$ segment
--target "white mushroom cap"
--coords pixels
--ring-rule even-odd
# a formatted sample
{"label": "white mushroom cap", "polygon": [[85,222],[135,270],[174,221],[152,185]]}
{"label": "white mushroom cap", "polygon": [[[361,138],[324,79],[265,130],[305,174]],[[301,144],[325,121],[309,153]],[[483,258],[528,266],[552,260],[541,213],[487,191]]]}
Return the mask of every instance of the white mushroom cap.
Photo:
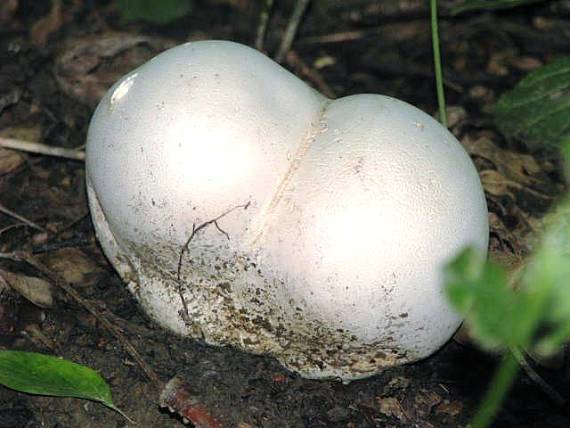
{"label": "white mushroom cap", "polygon": [[[96,230],[104,251],[150,315],[162,325],[178,333],[204,339],[209,344],[236,346],[251,352],[272,354],[290,369],[311,378],[338,377],[347,381],[375,374],[388,366],[415,361],[430,355],[447,341],[461,321],[444,299],[441,267],[466,244],[486,252],[488,240],[487,208],[479,179],[471,160],[456,139],[434,119],[402,101],[379,95],[357,95],[330,101],[260,53],[239,44],[222,41],[191,42],[169,50],[130,73],[114,85],[98,106],[89,129],[87,148],[88,193]],[[179,265],[180,253],[188,241],[188,246]]]}

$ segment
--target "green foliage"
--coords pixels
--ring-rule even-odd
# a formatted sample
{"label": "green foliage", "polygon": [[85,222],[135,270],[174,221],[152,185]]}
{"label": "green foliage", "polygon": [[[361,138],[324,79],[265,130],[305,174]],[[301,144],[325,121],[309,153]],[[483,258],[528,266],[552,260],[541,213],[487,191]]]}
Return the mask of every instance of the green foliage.
{"label": "green foliage", "polygon": [[489,425],[512,382],[516,373],[515,359],[510,353],[518,354],[520,349],[532,349],[545,356],[551,355],[570,339],[570,199],[563,203],[546,218],[546,229],[538,248],[523,272],[516,291],[509,282],[506,270],[489,261],[484,261],[480,255],[470,249],[465,250],[447,267],[445,275],[448,298],[458,311],[465,316],[475,338],[485,347],[504,350],[507,356],[500,365],[483,402],[473,422],[473,428],[481,428]]}
{"label": "green foliage", "polygon": [[[522,274],[517,290],[508,282],[505,269],[489,261],[483,261],[480,255],[469,249],[464,251],[446,268],[446,289],[449,299],[459,312],[466,317],[466,321],[472,328],[475,337],[485,347],[506,350],[514,348],[527,348],[536,347],[544,354],[555,352],[561,344],[570,338],[570,202],[566,201],[547,217],[546,231],[538,249]],[[540,328],[541,336],[536,335]]]}
{"label": "green foliage", "polygon": [[[475,337],[484,347],[506,349],[536,347],[543,355],[551,354],[570,338],[570,201],[567,201],[546,217],[546,229],[539,247],[520,278],[520,283],[516,291],[508,281],[506,270],[490,261],[484,262],[478,254],[469,249],[464,251],[447,267],[446,274],[447,293],[449,299],[459,312],[463,314],[471,327]],[[540,328],[541,336],[537,337],[536,333]]]}
{"label": "green foliage", "polygon": [[100,402],[108,407],[120,412],[113,403],[109,386],[97,372],[87,367],[68,361],[39,353],[5,350],[0,352],[0,383],[14,390],[31,394],[81,398]]}
{"label": "green foliage", "polygon": [[496,124],[501,132],[508,138],[523,140],[530,148],[549,147],[560,147],[561,143],[570,138],[570,58],[560,58],[530,74],[519,82],[513,90],[501,96],[496,106],[495,115]]}
{"label": "green foliage", "polygon": [[547,355],[554,352],[570,339],[570,201],[566,201],[547,218],[548,223],[546,232],[543,237],[542,244],[528,267],[524,277],[524,289],[542,293],[541,297],[546,303],[543,312],[542,325],[545,331],[534,343],[537,352]]}
{"label": "green foliage", "polygon": [[123,18],[126,22],[139,21],[137,20],[147,21],[156,24],[167,24],[190,13],[191,9],[191,0],[117,0],[117,6],[121,13]]}
{"label": "green foliage", "polygon": [[518,344],[524,334],[518,323],[517,310],[519,294],[515,294],[508,283],[505,270],[493,263],[485,262],[480,255],[471,249],[467,249],[460,254],[448,267],[446,271],[447,294],[449,299],[461,314],[468,317],[468,322],[476,338],[487,348],[506,348]]}
{"label": "green foliage", "polygon": [[463,2],[456,6],[451,10],[451,14],[454,15],[469,11],[483,10],[487,10],[506,9],[528,4],[541,2],[545,0],[464,0]]}

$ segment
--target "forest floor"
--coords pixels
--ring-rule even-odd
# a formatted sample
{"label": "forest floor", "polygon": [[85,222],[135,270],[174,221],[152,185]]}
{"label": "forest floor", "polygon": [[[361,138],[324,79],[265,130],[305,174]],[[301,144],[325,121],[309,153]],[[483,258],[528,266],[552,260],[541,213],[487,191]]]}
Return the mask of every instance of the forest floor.
{"label": "forest floor", "polygon": [[[451,340],[439,353],[421,362],[388,370],[379,375],[345,385],[339,382],[306,380],[285,370],[272,358],[247,354],[234,349],[211,347],[189,339],[182,339],[156,326],[143,313],[103,254],[95,237],[86,202],[84,164],[80,161],[0,149],[0,253],[7,255],[17,252],[40,262],[81,295],[83,305],[63,289],[51,284],[52,305],[41,307],[0,286],[0,347],[54,354],[96,369],[111,385],[115,404],[142,427],[182,427],[182,419],[159,406],[158,390],[124,346],[127,339],[163,382],[177,375],[190,384],[194,397],[225,427],[460,427],[468,424],[491,377],[498,358],[468,343]],[[122,22],[114,2],[81,0],[3,0],[0,4],[0,137],[74,149],[83,147],[89,120],[99,99],[116,79],[166,48],[193,39],[227,39],[253,45],[259,18],[259,0],[194,0],[191,14],[166,26]],[[486,192],[491,226],[490,257],[514,269],[532,250],[532,238],[541,225],[541,218],[566,189],[558,155],[547,151],[529,151],[522,144],[505,141],[493,124],[492,109],[499,95],[511,88],[521,77],[555,58],[570,53],[570,1],[551,1],[503,11],[468,13],[451,17],[447,1],[442,2],[441,34],[451,129],[474,160]],[[311,4],[284,65],[325,94],[338,97],[360,93],[378,93],[398,97],[433,115],[437,111],[427,1],[322,0]],[[77,399],[33,396],[0,387],[0,428],[35,427],[103,428],[131,426],[122,416],[96,403]],[[570,427],[568,410],[552,401],[534,381],[521,373],[496,421],[495,427]],[[538,373],[563,396],[570,394],[570,366],[565,360],[549,367],[529,361]],[[276,51],[294,2],[276,1],[265,46],[270,55]],[[0,276],[14,278],[39,275],[28,263],[0,258]],[[100,320],[102,316],[124,335],[119,341]]]}

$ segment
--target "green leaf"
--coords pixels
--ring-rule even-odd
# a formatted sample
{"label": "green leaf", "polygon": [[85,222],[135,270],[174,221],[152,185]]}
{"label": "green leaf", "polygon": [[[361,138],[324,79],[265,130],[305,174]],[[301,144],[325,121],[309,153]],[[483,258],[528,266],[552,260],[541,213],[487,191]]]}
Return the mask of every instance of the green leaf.
{"label": "green leaf", "polygon": [[486,348],[504,348],[515,345],[521,340],[522,332],[517,331],[517,327],[514,323],[517,309],[517,297],[508,284],[505,270],[499,266],[489,262],[484,262],[479,254],[471,249],[466,249],[453,261],[447,267],[445,273],[446,290],[449,300],[460,313],[465,316],[474,333],[475,337]]}
{"label": "green leaf", "polygon": [[561,58],[533,72],[523,79],[513,90],[502,95],[497,104],[495,111],[495,120],[499,129],[507,138],[520,140],[526,143],[530,148],[551,147],[559,147],[562,143],[570,138],[570,57],[568,58]]}
{"label": "green leaf", "polygon": [[117,6],[122,14],[122,18],[127,22],[141,20],[150,22],[156,24],[167,24],[190,13],[191,9],[191,0],[117,0]]}
{"label": "green leaf", "polygon": [[0,352],[0,383],[12,389],[25,393],[54,396],[82,398],[100,402],[116,410],[112,400],[110,388],[103,378],[95,371],[89,368],[69,361],[38,353],[5,350]]}
{"label": "green leaf", "polygon": [[545,0],[466,0],[451,9],[451,15],[456,15],[464,12],[478,10],[487,10],[506,9],[528,4],[540,2]]}
{"label": "green leaf", "polygon": [[466,317],[466,321],[472,329],[474,337],[483,347],[505,349],[512,348],[527,349],[534,348],[536,352],[546,356],[556,351],[570,339],[570,199],[562,204],[545,218],[545,232],[538,247],[523,273],[521,281],[516,291],[510,286],[505,269],[490,262],[484,262],[478,254],[469,249],[465,250],[452,262],[448,265],[445,272],[446,290],[449,300],[460,313]]}
{"label": "green leaf", "polygon": [[547,355],[557,351],[562,345],[570,339],[570,203],[568,199],[552,213],[548,215],[547,220],[546,232],[532,262],[525,273],[524,282],[525,289],[538,289],[545,293],[546,304],[543,314],[543,328],[546,332],[538,339],[537,352]]}

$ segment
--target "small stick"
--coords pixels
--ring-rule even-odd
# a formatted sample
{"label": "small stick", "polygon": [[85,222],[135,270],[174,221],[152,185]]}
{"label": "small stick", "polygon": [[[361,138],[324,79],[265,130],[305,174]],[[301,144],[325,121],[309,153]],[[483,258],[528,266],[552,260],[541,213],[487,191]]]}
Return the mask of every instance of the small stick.
{"label": "small stick", "polygon": [[80,161],[85,161],[85,155],[84,151],[59,147],[55,147],[43,144],[20,140],[0,137],[0,147],[10,149],[38,154]]}
{"label": "small stick", "polygon": [[14,223],[16,224],[11,224],[1,229],[0,230],[0,236],[5,233],[12,229],[16,229],[15,228],[28,226],[27,224],[23,223]]}
{"label": "small stick", "polygon": [[331,43],[340,43],[353,41],[357,40],[374,35],[378,33],[382,33],[384,29],[380,29],[375,31],[369,31],[359,30],[339,32],[322,35],[310,36],[300,39],[298,43],[304,45],[318,44]]}
{"label": "small stick", "polygon": [[311,0],[297,0],[292,14],[286,29],[279,49],[275,59],[278,63],[281,63],[290,49],[293,41],[297,32],[298,27],[303,16],[310,1]]}
{"label": "small stick", "polygon": [[168,408],[171,412],[175,412],[183,417],[183,421],[188,422],[192,422],[196,428],[221,428],[222,426],[218,420],[214,416],[210,414],[208,410],[194,395],[189,385],[178,377],[174,377],[166,384],[160,395],[160,406]]}
{"label": "small stick", "polygon": [[263,51],[263,48],[267,27],[270,15],[274,2],[274,0],[265,0],[265,2],[261,12],[258,26],[255,44],[256,48],[260,51]]}
{"label": "small stick", "polygon": [[42,227],[20,215],[0,204],[0,212],[4,214],[14,218],[27,225],[35,229],[43,232],[47,231]]}
{"label": "small stick", "polygon": [[191,242],[198,232],[210,225],[214,224],[218,231],[224,235],[229,241],[230,236],[224,231],[219,227],[218,221],[232,212],[240,208],[247,210],[252,202],[248,201],[247,203],[235,206],[227,210],[215,218],[204,222],[198,226],[193,223],[192,231],[189,237],[180,251],[177,270],[177,278],[179,282],[181,279],[181,274],[184,254],[189,250],[189,246]]}
{"label": "small stick", "polygon": [[298,70],[298,72],[312,82],[322,94],[332,99],[336,98],[336,95],[332,88],[329,86],[322,76],[317,70],[313,68],[308,66],[299,56],[294,50],[290,50],[286,56],[287,63],[293,68]]}
{"label": "small stick", "polygon": [[190,317],[187,303],[183,293],[183,288],[181,278],[182,267],[184,254],[189,250],[189,245],[198,232],[207,227],[213,224],[219,232],[223,234],[230,241],[230,235],[219,226],[218,221],[238,208],[242,208],[246,211],[250,205],[250,201],[245,204],[236,206],[229,209],[215,218],[207,221],[198,226],[194,223],[192,227],[192,231],[180,252],[177,270],[178,293],[182,303],[184,311],[182,314],[186,321],[190,321]]}
{"label": "small stick", "polygon": [[519,365],[530,379],[558,406],[563,406],[566,404],[566,400],[535,371],[528,362],[523,353],[517,348],[512,348],[511,351],[513,354]]}

